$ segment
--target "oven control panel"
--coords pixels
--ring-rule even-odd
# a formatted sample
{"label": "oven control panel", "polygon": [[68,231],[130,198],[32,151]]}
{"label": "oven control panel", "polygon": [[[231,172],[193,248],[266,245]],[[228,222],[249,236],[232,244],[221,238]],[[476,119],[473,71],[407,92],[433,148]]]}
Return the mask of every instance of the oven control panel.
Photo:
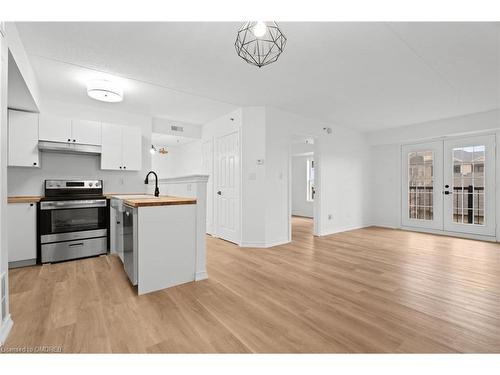
{"label": "oven control panel", "polygon": [[81,189],[100,189],[102,186],[102,180],[45,180],[45,189],[58,189],[69,190],[76,189],[74,190]]}

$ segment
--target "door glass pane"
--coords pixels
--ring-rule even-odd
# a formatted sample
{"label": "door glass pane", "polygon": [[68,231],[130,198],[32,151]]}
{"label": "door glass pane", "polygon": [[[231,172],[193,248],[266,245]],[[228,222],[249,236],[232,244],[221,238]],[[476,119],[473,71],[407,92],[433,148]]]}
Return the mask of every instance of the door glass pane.
{"label": "door glass pane", "polygon": [[485,178],[484,174],[485,152],[485,145],[474,145],[476,146],[461,147],[453,149],[453,159],[454,163],[453,170],[453,222],[474,225],[484,225],[484,210],[485,206],[484,195],[484,186]]}
{"label": "door glass pane", "polygon": [[434,155],[433,151],[408,152],[408,207],[409,205],[408,216],[410,219],[429,220],[433,220],[433,161]]}

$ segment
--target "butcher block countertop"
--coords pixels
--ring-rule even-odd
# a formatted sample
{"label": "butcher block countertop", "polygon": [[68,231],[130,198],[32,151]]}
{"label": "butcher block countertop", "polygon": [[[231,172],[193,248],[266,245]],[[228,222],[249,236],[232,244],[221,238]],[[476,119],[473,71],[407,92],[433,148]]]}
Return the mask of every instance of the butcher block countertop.
{"label": "butcher block countertop", "polygon": [[40,196],[9,196],[8,199],[8,203],[38,203],[42,197]]}
{"label": "butcher block countertop", "polygon": [[164,196],[154,197],[152,194],[149,198],[148,196],[140,197],[129,198],[126,196],[123,197],[123,202],[128,205],[134,207],[164,206],[167,205],[183,205],[196,204],[197,202],[196,198],[191,198],[171,196]]}

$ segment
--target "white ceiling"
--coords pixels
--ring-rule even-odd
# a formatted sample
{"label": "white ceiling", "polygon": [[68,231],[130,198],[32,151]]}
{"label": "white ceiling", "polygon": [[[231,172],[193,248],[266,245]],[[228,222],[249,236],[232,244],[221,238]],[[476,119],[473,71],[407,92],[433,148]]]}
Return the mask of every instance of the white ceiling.
{"label": "white ceiling", "polygon": [[126,79],[125,101],[112,106],[119,109],[196,123],[202,123],[228,112],[236,106],[269,105],[335,124],[366,130],[373,130],[490,110],[499,106],[498,89],[499,68],[498,53],[498,24],[492,23],[285,23],[279,24],[288,39],[285,52],[276,63],[260,69],[247,64],[236,55],[233,44],[240,23],[107,23],[17,23],[18,29],[39,80],[42,96],[81,102],[88,101],[82,79],[101,70]]}

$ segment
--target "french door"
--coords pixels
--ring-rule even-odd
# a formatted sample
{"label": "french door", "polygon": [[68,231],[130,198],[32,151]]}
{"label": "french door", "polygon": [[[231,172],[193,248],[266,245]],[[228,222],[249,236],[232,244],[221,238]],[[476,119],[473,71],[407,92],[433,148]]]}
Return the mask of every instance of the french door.
{"label": "french door", "polygon": [[403,146],[402,151],[402,226],[429,229],[451,232],[495,237],[495,135],[490,135],[462,138]]}

